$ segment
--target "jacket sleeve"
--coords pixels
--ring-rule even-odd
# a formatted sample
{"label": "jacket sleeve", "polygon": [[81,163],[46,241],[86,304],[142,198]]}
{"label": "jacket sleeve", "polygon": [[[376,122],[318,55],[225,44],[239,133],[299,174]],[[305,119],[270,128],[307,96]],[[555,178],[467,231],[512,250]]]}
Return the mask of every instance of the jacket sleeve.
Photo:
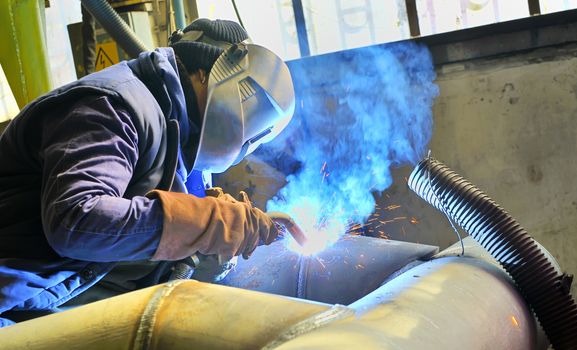
{"label": "jacket sleeve", "polygon": [[138,157],[138,135],[127,111],[121,106],[106,97],[86,97],[60,115],[51,114],[44,119],[40,155],[42,171],[41,209],[44,232],[49,243],[59,255],[80,260],[101,262],[151,259],[157,247],[162,233],[163,215],[159,201],[141,196],[126,199],[122,197],[131,179]]}

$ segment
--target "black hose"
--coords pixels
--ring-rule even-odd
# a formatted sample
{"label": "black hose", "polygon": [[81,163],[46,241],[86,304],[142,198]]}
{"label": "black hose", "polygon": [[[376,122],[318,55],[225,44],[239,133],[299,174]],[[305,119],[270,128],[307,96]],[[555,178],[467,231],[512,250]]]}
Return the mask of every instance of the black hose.
{"label": "black hose", "polygon": [[577,349],[577,306],[569,291],[572,277],[556,271],[554,265],[525,230],[504,210],[480,190],[436,159],[426,158],[418,164],[409,177],[408,186],[419,196],[437,208],[444,212],[487,250],[502,266],[509,273],[527,302],[531,307],[549,339],[555,349]]}
{"label": "black hose", "polygon": [[131,29],[109,4],[106,0],[81,0],[82,5],[93,15],[100,24],[118,44],[130,57],[137,57],[141,52],[149,50],[134,33]]}

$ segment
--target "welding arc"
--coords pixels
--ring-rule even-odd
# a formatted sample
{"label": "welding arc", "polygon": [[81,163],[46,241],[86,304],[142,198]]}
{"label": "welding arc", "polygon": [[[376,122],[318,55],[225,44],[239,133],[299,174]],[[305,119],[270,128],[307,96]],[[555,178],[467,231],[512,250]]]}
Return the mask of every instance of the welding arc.
{"label": "welding arc", "polygon": [[577,349],[577,306],[570,292],[571,277],[556,270],[554,265],[539,247],[538,243],[506,212],[497,204],[480,190],[440,162],[432,158],[426,158],[420,162],[410,175],[408,185],[416,194],[440,210],[445,212],[492,255],[512,277],[520,292],[531,307],[549,339],[555,349]]}
{"label": "welding arc", "polygon": [[307,243],[307,238],[302,230],[294,221],[289,215],[284,213],[278,212],[268,212],[267,214],[274,222],[284,226],[287,231],[296,240],[299,245],[303,246]]}

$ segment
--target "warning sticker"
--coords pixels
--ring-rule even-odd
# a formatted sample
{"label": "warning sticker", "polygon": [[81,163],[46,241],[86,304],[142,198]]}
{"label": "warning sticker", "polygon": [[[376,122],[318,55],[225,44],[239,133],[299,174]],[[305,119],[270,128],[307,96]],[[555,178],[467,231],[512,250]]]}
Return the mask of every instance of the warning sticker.
{"label": "warning sticker", "polygon": [[119,62],[118,52],[117,46],[115,42],[107,42],[103,43],[98,43],[96,46],[96,52],[95,71],[99,71],[103,69],[113,65]]}

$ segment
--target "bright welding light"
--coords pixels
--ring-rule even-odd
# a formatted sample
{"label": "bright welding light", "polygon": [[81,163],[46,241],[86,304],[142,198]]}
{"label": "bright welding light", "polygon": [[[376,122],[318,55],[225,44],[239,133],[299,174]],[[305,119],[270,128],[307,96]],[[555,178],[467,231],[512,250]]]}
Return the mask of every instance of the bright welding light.
{"label": "bright welding light", "polygon": [[313,255],[322,251],[336,242],[346,231],[346,221],[337,216],[335,213],[331,213],[325,208],[321,208],[319,200],[311,197],[301,197],[297,204],[291,208],[285,209],[306,235],[307,239],[306,243],[302,246],[293,239],[289,238],[285,239],[287,248],[303,255]]}

